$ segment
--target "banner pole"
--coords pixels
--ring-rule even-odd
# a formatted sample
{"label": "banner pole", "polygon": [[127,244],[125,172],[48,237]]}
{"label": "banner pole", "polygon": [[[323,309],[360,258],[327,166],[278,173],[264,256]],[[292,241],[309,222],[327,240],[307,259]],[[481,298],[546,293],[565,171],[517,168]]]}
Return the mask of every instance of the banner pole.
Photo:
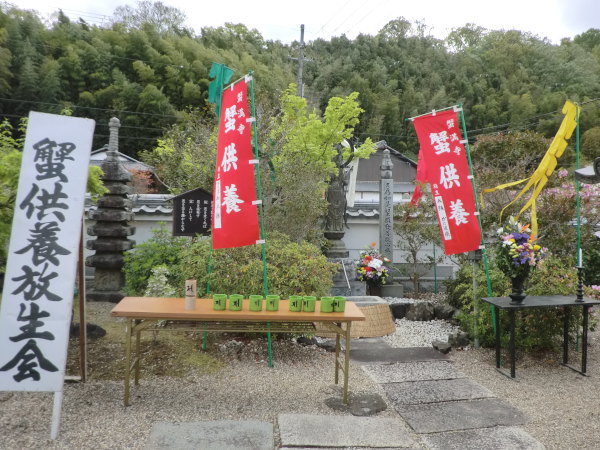
{"label": "banner pole", "polygon": [[80,366],[80,374],[82,383],[87,381],[87,332],[86,309],[86,293],[85,272],[84,239],[85,219],[82,215],[82,223],[79,247],[78,276],[79,302],[79,319],[80,327],[79,334]]}
{"label": "banner pole", "polygon": [[[261,202],[257,205],[258,209],[259,217],[260,237],[262,250],[263,270],[263,284],[264,296],[268,295],[269,290],[268,285],[267,262],[266,257],[266,247],[264,225],[262,188],[261,184],[260,169],[260,164],[256,164],[255,171],[257,198]],[[254,81],[252,75],[252,70],[248,74],[250,87],[251,109],[251,116],[256,119],[255,103],[254,92]],[[252,123],[252,129],[253,135],[252,142],[255,159],[259,160],[257,124],[255,119]],[[272,340],[271,333],[269,330],[267,334],[268,344],[268,363],[269,367],[273,367],[272,356]],[[270,329],[270,322],[267,322],[267,329]]]}
{"label": "banner pole", "polygon": [[[211,235],[210,241],[209,254],[207,272],[208,275],[212,274],[213,264],[213,258],[212,237],[212,233]],[[206,293],[207,295],[211,293],[211,289],[210,278],[207,280],[206,287]]]}
{"label": "banner pole", "polygon": [[[267,262],[266,257],[266,247],[264,225],[263,201],[262,192],[260,170],[260,164],[256,164],[255,171],[257,198],[260,202],[258,205],[260,236],[262,250],[263,268],[263,284],[264,296],[268,295],[269,290],[268,285]],[[254,81],[252,75],[252,71],[248,72],[251,104],[251,113],[252,117],[256,118],[254,88]],[[253,131],[252,143],[255,159],[259,160],[258,141],[257,128],[256,119],[252,123],[252,133]]]}
{"label": "banner pole", "polygon": [[[465,148],[467,155],[472,186],[474,194],[478,221],[480,227],[481,237],[481,248],[486,276],[488,297],[493,295],[489,270],[489,265],[481,217],[475,180],[473,170],[467,133],[462,102],[459,106],[461,123],[463,134],[463,138],[465,141]],[[490,305],[494,334],[496,331],[496,324],[494,308]]]}
{"label": "banner pole", "polygon": [[[576,257],[578,267],[583,267],[583,257],[581,249],[581,213],[580,188],[581,186],[579,180],[575,178],[576,193],[576,197],[577,235],[577,259]],[[579,117],[580,111],[577,107],[576,120],[576,170],[580,168],[580,128]]]}
{"label": "banner pole", "polygon": [[63,392],[61,387],[61,390],[54,392],[51,428],[51,440],[55,440],[58,436],[60,427],[61,411],[62,406]]}

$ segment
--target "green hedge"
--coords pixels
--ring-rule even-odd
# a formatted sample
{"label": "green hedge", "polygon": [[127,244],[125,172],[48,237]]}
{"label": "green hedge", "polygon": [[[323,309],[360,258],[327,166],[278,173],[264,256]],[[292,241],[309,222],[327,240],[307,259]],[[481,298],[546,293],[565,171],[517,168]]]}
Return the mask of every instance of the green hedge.
{"label": "green hedge", "polygon": [[[263,266],[261,246],[251,246],[228,249],[219,249],[212,252],[212,273],[208,274],[208,264],[210,256],[210,240],[201,238],[193,242],[188,238],[175,238],[162,226],[152,238],[137,247],[126,255],[124,270],[126,281],[125,291],[128,295],[143,296],[154,268],[163,264],[169,269],[168,284],[176,289],[178,295],[182,296],[186,279],[196,278],[198,285],[198,295],[202,295],[209,280],[212,293],[263,294]],[[337,263],[329,263],[318,247],[306,242],[295,243],[282,233],[268,233],[267,238],[267,265],[269,292],[286,297],[290,295],[315,295],[320,296],[329,294],[333,283],[332,278],[338,267]]]}
{"label": "green hedge", "polygon": [[[245,295],[263,294],[263,266],[261,246],[253,246],[214,250],[212,254],[212,274],[207,271],[210,248],[209,241],[205,240],[194,243],[183,251],[180,269],[181,285],[186,278],[195,278],[198,282],[199,295],[209,281],[212,293],[237,293]],[[284,234],[275,232],[267,234],[267,268],[269,293],[278,294],[284,297],[291,295],[328,295],[333,284],[332,278],[338,267],[336,263],[330,263],[316,246],[306,242],[294,243]]]}

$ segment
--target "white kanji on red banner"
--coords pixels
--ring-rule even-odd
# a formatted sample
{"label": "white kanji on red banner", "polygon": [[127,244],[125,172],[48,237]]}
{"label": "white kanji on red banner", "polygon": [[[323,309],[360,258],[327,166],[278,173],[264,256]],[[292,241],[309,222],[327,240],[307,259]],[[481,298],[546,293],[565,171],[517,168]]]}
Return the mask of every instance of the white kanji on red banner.
{"label": "white kanji on red banner", "polygon": [[[476,211],[475,197],[470,177],[470,171],[455,110],[449,110],[414,118],[414,124],[420,144],[419,160],[417,172],[417,180],[430,182],[446,256],[478,249],[481,241],[481,233]],[[416,191],[412,202],[418,201],[418,195]]]}
{"label": "white kanji on red banner", "polygon": [[213,195],[213,209],[212,238],[213,248],[229,248],[255,244],[260,235],[256,202],[256,190],[254,174],[253,155],[251,141],[251,128],[247,122],[249,116],[247,80],[242,80],[223,90],[217,157]]}

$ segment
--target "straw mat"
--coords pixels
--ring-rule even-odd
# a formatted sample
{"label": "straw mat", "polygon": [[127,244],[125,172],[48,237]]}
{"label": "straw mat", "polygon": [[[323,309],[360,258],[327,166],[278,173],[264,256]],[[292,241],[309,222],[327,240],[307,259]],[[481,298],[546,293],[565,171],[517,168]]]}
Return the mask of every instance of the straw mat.
{"label": "straw mat", "polygon": [[[363,306],[357,305],[366,317],[366,321],[358,321],[352,322],[351,329],[351,338],[368,337],[379,337],[391,334],[396,331],[395,324],[388,304],[380,304],[379,305]],[[317,322],[316,327],[315,335],[320,337],[331,338],[335,337],[335,333],[330,332],[321,324]]]}

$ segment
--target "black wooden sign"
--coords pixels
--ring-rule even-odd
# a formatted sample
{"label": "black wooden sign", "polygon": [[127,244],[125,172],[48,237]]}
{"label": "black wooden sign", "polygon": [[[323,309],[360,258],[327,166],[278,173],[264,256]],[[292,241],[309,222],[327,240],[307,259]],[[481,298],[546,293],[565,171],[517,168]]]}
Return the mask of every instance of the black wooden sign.
{"label": "black wooden sign", "polygon": [[179,195],[172,198],[173,204],[173,236],[194,236],[198,234],[203,235],[210,235],[212,208],[212,194],[200,188],[198,188]]}

